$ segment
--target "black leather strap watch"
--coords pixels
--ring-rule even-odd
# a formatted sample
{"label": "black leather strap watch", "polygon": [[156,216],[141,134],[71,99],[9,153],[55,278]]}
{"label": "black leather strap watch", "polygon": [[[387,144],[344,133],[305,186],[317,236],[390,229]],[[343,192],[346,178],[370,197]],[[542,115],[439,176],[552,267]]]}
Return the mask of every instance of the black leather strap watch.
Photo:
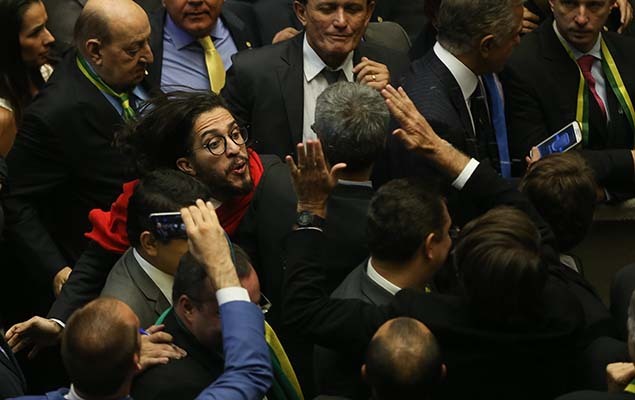
{"label": "black leather strap watch", "polygon": [[312,213],[308,211],[303,211],[298,213],[296,219],[296,223],[299,228],[306,228],[313,227],[323,229],[325,225],[325,219]]}

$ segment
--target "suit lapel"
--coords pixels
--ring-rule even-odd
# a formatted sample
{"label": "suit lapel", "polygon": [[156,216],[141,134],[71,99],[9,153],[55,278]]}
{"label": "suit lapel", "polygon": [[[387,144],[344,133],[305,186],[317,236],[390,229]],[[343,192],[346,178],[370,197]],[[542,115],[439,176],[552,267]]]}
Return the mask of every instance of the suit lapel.
{"label": "suit lapel", "polygon": [[[542,55],[550,65],[549,71],[553,71],[554,76],[558,77],[561,87],[561,93],[567,93],[566,97],[560,102],[567,115],[571,115],[574,120],[576,116],[576,109],[579,79],[579,70],[576,64],[567,53],[557,36],[551,23],[545,23],[540,28],[539,32],[541,40]],[[607,127],[600,113],[602,113],[589,92],[589,120],[590,132],[595,138],[590,137],[589,142],[599,144],[606,143],[608,132]]]}
{"label": "suit lapel", "polygon": [[448,89],[449,96],[453,106],[460,117],[461,123],[465,132],[469,133],[470,137],[474,137],[474,131],[465,100],[459,84],[449,70],[432,51],[432,56],[430,59],[431,69],[438,78],[441,83]]}
{"label": "suit lapel", "polygon": [[304,98],[303,84],[304,80],[303,71],[303,55],[302,51],[303,35],[298,35],[294,38],[289,40],[287,44],[287,51],[281,57],[282,65],[277,68],[277,73],[281,91],[287,115],[292,141],[292,148],[295,148],[294,144],[302,141],[303,135],[303,120]]}
{"label": "suit lapel", "polygon": [[125,264],[131,277],[135,284],[149,301],[154,303],[154,311],[160,316],[170,305],[166,298],[157,286],[147,274],[143,270],[134,257],[131,249],[126,255],[127,261]]}
{"label": "suit lapel", "polygon": [[80,102],[89,104],[100,110],[103,114],[103,120],[91,122],[100,122],[94,126],[94,132],[112,141],[114,133],[119,127],[125,125],[122,117],[95,85],[92,84],[82,73],[77,66],[75,60],[77,52],[73,51],[67,53],[63,62],[66,63],[65,67],[69,68],[70,73],[74,75],[74,89],[76,95]]}
{"label": "suit lapel", "polygon": [[223,22],[229,31],[234,43],[239,51],[247,49],[251,49],[253,44],[249,41],[249,36],[246,31],[246,27],[244,21],[242,20],[235,14],[225,6],[223,6],[221,14],[221,18]]}
{"label": "suit lapel", "polygon": [[148,76],[147,78],[155,88],[160,88],[163,56],[163,32],[166,15],[166,10],[162,7],[150,14],[151,33],[150,38],[150,46],[152,50],[154,58],[153,63],[148,66]]}

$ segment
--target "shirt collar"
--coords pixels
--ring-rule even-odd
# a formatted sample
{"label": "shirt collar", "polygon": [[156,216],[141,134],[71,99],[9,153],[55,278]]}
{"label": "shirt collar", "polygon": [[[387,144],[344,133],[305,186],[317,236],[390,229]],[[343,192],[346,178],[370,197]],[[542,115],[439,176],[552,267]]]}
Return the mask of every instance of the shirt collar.
{"label": "shirt collar", "polygon": [[446,66],[457,82],[462,92],[463,96],[466,101],[470,98],[476,89],[478,82],[478,77],[466,66],[452,54],[448,51],[438,42],[434,45],[433,50],[442,63]]}
{"label": "shirt collar", "polygon": [[348,186],[355,186],[366,187],[373,188],[372,181],[368,180],[369,181],[355,181],[340,179],[338,179],[338,184]]}
{"label": "shirt collar", "polygon": [[367,268],[367,274],[370,279],[375,283],[393,295],[394,295],[402,289],[386,279],[377,272],[372,265],[372,257],[370,257],[368,261]]}
{"label": "shirt collar", "polygon": [[[329,68],[309,44],[305,33],[303,41],[303,61],[304,73],[306,81],[310,82],[325,68]],[[353,80],[353,50],[347,56],[344,62],[337,68],[334,70],[339,70],[341,69],[346,77],[347,81],[352,82]]]}
{"label": "shirt collar", "polygon": [[162,293],[166,298],[172,306],[172,291],[174,282],[174,278],[173,276],[162,271],[155,267],[147,261],[133,248],[133,254],[136,260],[144,271],[157,286]]}
{"label": "shirt collar", "polygon": [[573,54],[574,58],[577,60],[581,57],[585,55],[591,55],[597,59],[602,60],[601,47],[601,40],[602,36],[601,31],[599,34],[595,44],[588,52],[582,52],[577,49],[566,40],[561,34],[558,29],[555,20],[553,23],[553,28],[557,36],[563,44],[564,43]]}
{"label": "shirt collar", "polygon": [[191,35],[187,32],[175,24],[169,13],[166,13],[166,21],[164,29],[169,36],[172,40],[176,48],[180,50],[197,40]]}

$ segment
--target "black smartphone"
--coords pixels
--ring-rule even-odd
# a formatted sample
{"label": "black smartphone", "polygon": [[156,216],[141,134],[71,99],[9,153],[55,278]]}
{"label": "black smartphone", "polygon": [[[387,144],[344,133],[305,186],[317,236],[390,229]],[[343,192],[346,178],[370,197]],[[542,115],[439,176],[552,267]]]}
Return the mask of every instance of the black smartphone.
{"label": "black smartphone", "polygon": [[180,212],[162,212],[160,213],[153,213],[149,215],[153,228],[153,232],[160,240],[183,239],[187,239],[186,229],[181,216]]}

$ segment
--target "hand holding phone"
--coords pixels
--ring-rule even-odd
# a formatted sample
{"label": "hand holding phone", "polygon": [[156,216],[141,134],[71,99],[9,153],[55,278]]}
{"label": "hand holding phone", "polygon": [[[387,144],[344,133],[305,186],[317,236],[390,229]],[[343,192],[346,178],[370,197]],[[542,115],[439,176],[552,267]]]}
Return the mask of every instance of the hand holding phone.
{"label": "hand holding phone", "polygon": [[582,134],[580,125],[576,120],[563,128],[537,145],[536,148],[539,153],[538,155],[533,154],[534,148],[530,153],[530,157],[531,159],[543,157],[550,154],[566,152],[577,145],[582,141]]}
{"label": "hand holding phone", "polygon": [[153,233],[158,238],[165,241],[173,239],[187,239],[186,230],[180,212],[162,212],[160,213],[153,213],[149,215],[153,228]]}

